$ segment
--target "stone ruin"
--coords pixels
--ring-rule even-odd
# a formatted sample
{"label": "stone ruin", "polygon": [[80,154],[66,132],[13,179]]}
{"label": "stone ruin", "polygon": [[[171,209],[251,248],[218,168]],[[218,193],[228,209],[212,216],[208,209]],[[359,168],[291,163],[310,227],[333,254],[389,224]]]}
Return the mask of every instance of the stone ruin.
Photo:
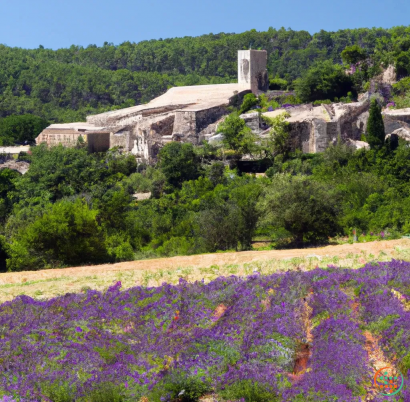
{"label": "stone ruin", "polygon": [[88,147],[91,152],[103,151],[113,147],[118,147],[126,152],[130,152],[142,161],[153,161],[164,144],[173,141],[190,142],[196,145],[214,135],[218,124],[221,118],[229,113],[227,106],[241,102],[244,95],[252,92],[257,94],[267,91],[269,83],[267,69],[267,52],[256,50],[240,50],[238,54],[238,83],[234,84],[208,85],[170,88],[166,93],[146,104],[86,117],[87,123],[54,124],[46,128],[36,139],[36,144],[47,143],[49,147],[60,143],[67,146],[74,146],[80,136],[88,143]]}
{"label": "stone ruin", "polygon": [[[366,129],[366,125],[369,113],[369,99],[358,102],[346,104],[342,103],[337,103],[329,105],[325,104],[318,106],[313,106],[310,104],[278,109],[274,111],[263,113],[263,115],[272,118],[276,117],[285,112],[289,113],[290,117],[286,119],[290,124],[290,136],[291,148],[294,150],[298,149],[305,153],[312,153],[323,152],[329,145],[337,142],[339,137],[344,142],[354,143],[361,140],[361,135]],[[263,130],[263,124],[259,114],[254,112],[240,116],[245,119],[247,126],[251,128],[254,133],[260,135],[262,138],[267,137],[270,130]]]}
{"label": "stone ruin", "polygon": [[[203,140],[214,142],[221,141],[222,135],[215,135],[218,125],[229,112],[228,106],[240,104],[244,95],[248,93],[261,94],[268,90],[269,83],[267,69],[267,52],[255,50],[239,50],[238,55],[238,84],[207,85],[171,88],[165,93],[146,104],[100,114],[88,116],[86,122],[63,124],[54,124],[46,128],[36,139],[36,144],[45,143],[49,146],[60,144],[67,146],[75,146],[81,137],[86,143],[90,152],[100,152],[116,147],[125,152],[131,152],[140,161],[150,162],[155,161],[159,150],[167,143],[173,141],[189,142],[195,145],[201,144]],[[263,113],[269,117],[274,117],[286,111],[290,113],[288,120],[291,126],[290,138],[293,149],[298,149],[305,153],[322,152],[339,138],[356,148],[367,147],[366,143],[359,140],[366,129],[371,93],[361,95],[358,102],[346,104],[340,103],[316,106],[309,104]],[[410,138],[410,108],[401,110],[388,110],[384,112],[386,134]],[[241,116],[252,130],[262,138],[266,137],[269,131],[256,111]],[[378,85],[383,87],[384,75],[380,77]]]}

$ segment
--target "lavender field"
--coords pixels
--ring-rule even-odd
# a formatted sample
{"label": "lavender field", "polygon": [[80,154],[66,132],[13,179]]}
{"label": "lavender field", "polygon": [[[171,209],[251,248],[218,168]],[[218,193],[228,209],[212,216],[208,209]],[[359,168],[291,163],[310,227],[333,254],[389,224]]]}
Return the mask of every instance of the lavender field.
{"label": "lavender field", "polygon": [[[165,284],[158,287],[135,287],[121,292],[120,281],[105,292],[89,290],[43,301],[21,296],[0,306],[0,401],[107,402],[137,401],[146,402],[197,401],[205,396],[220,401],[268,402],[273,401],[410,401],[410,263],[394,261],[387,263],[373,263],[356,270],[331,267],[306,272],[294,271],[264,276],[256,272],[248,277],[221,277],[207,284],[201,282],[189,283],[181,279],[177,286]],[[403,374],[403,388],[395,396],[383,396],[372,380],[376,371],[386,365]]]}

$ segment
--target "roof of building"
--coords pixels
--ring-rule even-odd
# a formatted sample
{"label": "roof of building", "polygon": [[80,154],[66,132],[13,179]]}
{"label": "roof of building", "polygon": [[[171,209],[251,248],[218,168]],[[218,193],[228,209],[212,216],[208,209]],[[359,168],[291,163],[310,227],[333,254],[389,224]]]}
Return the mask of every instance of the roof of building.
{"label": "roof of building", "polygon": [[[170,89],[164,94],[154,99],[147,104],[127,108],[108,112],[91,116],[87,116],[87,122],[97,121],[103,117],[113,119],[120,118],[132,114],[137,114],[142,111],[152,109],[164,107],[168,107],[172,110],[182,109],[188,111],[197,111],[207,109],[229,103],[229,100],[237,93],[250,90],[249,86],[234,83],[234,84],[201,85],[197,86],[174,87]],[[176,106],[174,109],[172,106]]]}
{"label": "roof of building", "polygon": [[43,130],[43,132],[39,135],[43,134],[47,134],[47,135],[51,134],[56,135],[63,135],[70,134],[79,135],[83,135],[86,133],[83,131],[78,131],[72,128],[60,129],[55,129],[47,127],[47,128]]}
{"label": "roof of building", "polygon": [[148,193],[137,193],[133,194],[133,197],[138,200],[146,200],[150,198],[151,196],[151,192],[146,192]]}
{"label": "roof of building", "polygon": [[8,146],[4,147],[0,147],[0,154],[17,154],[21,152],[27,152],[30,150],[30,146]]}
{"label": "roof of building", "polygon": [[45,129],[56,129],[54,130],[64,129],[85,130],[94,131],[103,129],[105,127],[96,127],[92,124],[91,124],[84,122],[76,122],[72,123],[54,124],[52,124]]}

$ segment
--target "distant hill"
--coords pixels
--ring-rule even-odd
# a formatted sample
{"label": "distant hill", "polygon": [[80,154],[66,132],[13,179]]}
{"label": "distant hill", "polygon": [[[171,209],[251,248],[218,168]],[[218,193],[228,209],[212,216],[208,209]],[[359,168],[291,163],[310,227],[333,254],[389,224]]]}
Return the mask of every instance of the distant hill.
{"label": "distant hill", "polygon": [[138,43],[125,42],[117,46],[106,42],[101,48],[91,44],[86,48],[75,46],[65,49],[52,50],[41,48],[30,50],[0,46],[0,117],[16,114],[34,114],[52,121],[70,121],[83,119],[85,115],[146,102],[164,92],[171,86],[230,82],[236,81],[237,69],[237,49],[267,49],[269,74],[273,77],[277,76],[291,82],[302,75],[317,60],[331,60],[335,63],[341,63],[340,54],[346,46],[356,44],[379,61],[386,61],[395,51],[407,54],[410,44],[410,28],[399,27],[390,29],[381,28],[342,30],[335,32],[320,31],[312,36],[309,32],[270,28],[267,32],[248,31],[240,34],[211,34],[198,37],[190,37],[145,41]]}

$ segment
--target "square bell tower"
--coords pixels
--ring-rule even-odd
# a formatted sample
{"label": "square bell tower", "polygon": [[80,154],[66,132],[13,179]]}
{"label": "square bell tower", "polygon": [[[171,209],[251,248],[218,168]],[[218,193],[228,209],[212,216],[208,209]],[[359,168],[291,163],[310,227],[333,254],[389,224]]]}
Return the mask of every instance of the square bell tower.
{"label": "square bell tower", "polygon": [[238,84],[246,86],[255,94],[268,91],[269,86],[269,81],[267,69],[267,50],[238,50]]}

